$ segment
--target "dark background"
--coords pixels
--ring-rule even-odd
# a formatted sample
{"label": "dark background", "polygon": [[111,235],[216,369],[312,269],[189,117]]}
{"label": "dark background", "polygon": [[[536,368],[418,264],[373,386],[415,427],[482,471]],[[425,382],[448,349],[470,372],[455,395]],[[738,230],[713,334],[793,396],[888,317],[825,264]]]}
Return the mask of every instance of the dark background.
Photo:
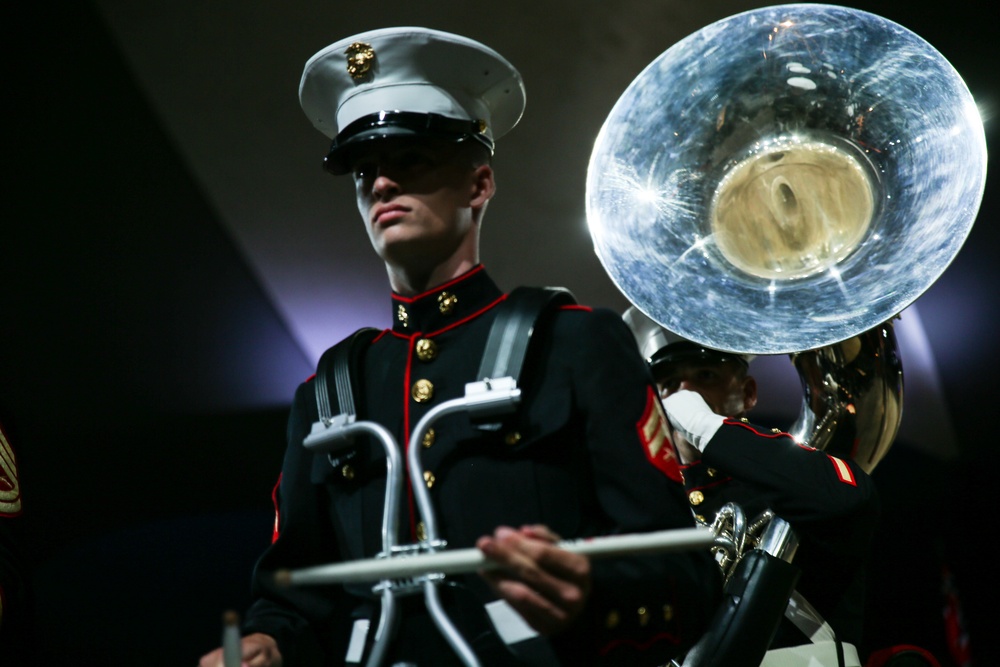
{"label": "dark background", "polygon": [[[166,96],[144,77],[157,69],[136,55],[142,27],[172,41],[175,51],[161,54],[163,72],[186,71],[211,9],[150,4],[141,11],[122,2],[24,4],[5,10],[7,133],[0,268],[0,421],[18,456],[25,516],[16,520],[36,597],[34,655],[42,665],[186,665],[219,642],[221,612],[246,607],[252,561],[269,540],[273,518],[270,495],[281,462],[287,404],[296,383],[309,375],[320,350],[362,324],[383,324],[357,314],[381,311],[387,301],[384,275],[356,226],[320,218],[316,230],[326,263],[337,271],[323,320],[311,329],[272,260],[281,257],[287,270],[327,278],[294,244],[312,243],[292,221],[275,219],[268,232],[290,237],[288,249],[256,248],[233,201],[283,178],[261,167],[295,162],[310,175],[309,188],[263,204],[247,197],[246,219],[283,209],[345,210],[353,222],[350,193],[332,194],[317,165],[326,141],[292,113],[300,67],[315,50],[352,31],[387,25],[421,24],[482,38],[522,67],[529,92],[529,112],[497,158],[502,198],[491,206],[486,264],[506,288],[519,282],[568,285],[583,302],[623,309],[625,302],[606,281],[580,230],[530,228],[536,239],[509,223],[525,205],[582,218],[585,158],[601,120],[628,81],[662,49],[706,23],[762,3],[716,2],[696,12],[680,2],[654,7],[669,21],[660,42],[612,43],[623,56],[616,79],[592,79],[602,90],[545,83],[565,62],[529,57],[533,47],[588,66],[586,45],[615,26],[600,26],[607,10],[585,2],[560,15],[557,6],[491,8],[486,16],[447,10],[347,11],[349,5],[219,3],[218,31],[230,35],[249,14],[254,35],[287,57],[280,90],[261,85],[255,97],[232,100],[233,110],[282,105],[279,124],[251,123],[253,112],[213,126],[223,114],[211,98],[201,108],[204,125],[191,125],[202,85],[242,76],[273,53],[218,50],[195,80]],[[938,401],[955,442],[911,425],[875,474],[885,500],[883,530],[874,550],[869,648],[905,642],[931,648],[946,666],[941,568],[953,573],[976,665],[997,664],[991,529],[996,512],[994,424],[998,287],[997,189],[989,181],[978,221],[953,266],[920,298],[920,314],[939,383]],[[993,15],[985,2],[936,6],[884,1],[853,4],[906,25],[947,54],[985,110],[988,142],[996,143],[997,65]],[[586,117],[558,117],[562,98],[574,96],[593,106]],[[765,402],[758,417],[788,421],[788,411]],[[272,12],[304,30],[297,35],[265,20]],[[239,131],[230,153],[215,150],[220,137]],[[257,151],[287,142],[290,155]],[[520,162],[546,167],[513,175]],[[187,115],[166,103],[187,99]],[[637,36],[654,31],[639,20]]]}

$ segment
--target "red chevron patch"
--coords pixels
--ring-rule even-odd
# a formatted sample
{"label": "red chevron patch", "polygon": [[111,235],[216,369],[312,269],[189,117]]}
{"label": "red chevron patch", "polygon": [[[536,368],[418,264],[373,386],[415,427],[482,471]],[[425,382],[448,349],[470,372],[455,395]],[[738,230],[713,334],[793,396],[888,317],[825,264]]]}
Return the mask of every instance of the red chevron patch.
{"label": "red chevron patch", "polygon": [[637,424],[637,431],[647,457],[652,464],[671,479],[679,483],[683,483],[680,468],[680,464],[672,443],[669,438],[668,423],[662,408],[659,398],[650,386],[647,390],[647,403],[642,417]]}

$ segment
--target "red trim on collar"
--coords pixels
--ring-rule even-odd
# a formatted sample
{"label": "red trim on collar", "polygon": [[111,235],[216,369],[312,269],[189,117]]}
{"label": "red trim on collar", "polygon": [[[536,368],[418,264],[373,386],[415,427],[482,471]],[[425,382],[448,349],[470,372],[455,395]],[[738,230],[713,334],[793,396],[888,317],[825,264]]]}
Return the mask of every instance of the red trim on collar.
{"label": "red trim on collar", "polygon": [[450,324],[443,328],[436,331],[425,334],[423,337],[433,337],[457,327],[477,317],[491,309],[506,299],[508,295],[504,294],[486,306],[462,319]]}
{"label": "red trim on collar", "polygon": [[416,295],[408,297],[394,293],[392,295],[392,299],[406,303],[411,303],[425,297],[456,284],[464,281],[485,269],[483,265],[479,264],[465,273],[455,278]]}
{"label": "red trim on collar", "polygon": [[[506,299],[508,295],[504,294],[490,304],[458,321],[452,323],[441,329],[428,333],[416,331],[404,333],[391,330],[387,330],[383,333],[390,335],[403,340],[410,340],[418,338],[430,338],[441,334],[468,322],[474,319],[493,308]],[[384,334],[380,334],[376,341]]]}

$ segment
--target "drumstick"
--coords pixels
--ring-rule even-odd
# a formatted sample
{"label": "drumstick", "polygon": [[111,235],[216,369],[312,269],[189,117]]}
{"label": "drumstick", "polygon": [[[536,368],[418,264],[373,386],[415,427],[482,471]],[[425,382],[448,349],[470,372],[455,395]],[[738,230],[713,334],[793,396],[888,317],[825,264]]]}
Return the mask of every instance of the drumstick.
{"label": "drumstick", "polygon": [[223,657],[223,667],[241,667],[242,658],[241,635],[239,625],[239,616],[235,611],[227,610],[223,615],[223,635],[222,639]]}
{"label": "drumstick", "polygon": [[[292,570],[280,570],[275,573],[275,581],[280,585],[299,585],[370,582],[388,579],[402,579],[434,573],[452,575],[499,568],[499,564],[488,559],[476,547],[390,558],[367,559]],[[704,528],[687,528],[636,534],[615,535],[563,541],[556,545],[567,551],[595,558],[689,550],[711,547],[717,536]]]}

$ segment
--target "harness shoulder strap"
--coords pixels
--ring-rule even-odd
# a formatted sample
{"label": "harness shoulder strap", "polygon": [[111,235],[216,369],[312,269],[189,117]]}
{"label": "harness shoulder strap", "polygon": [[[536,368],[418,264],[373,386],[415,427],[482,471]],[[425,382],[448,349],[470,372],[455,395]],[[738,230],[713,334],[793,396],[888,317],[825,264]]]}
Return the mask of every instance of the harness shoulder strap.
{"label": "harness shoulder strap", "polygon": [[491,328],[476,380],[511,377],[519,381],[533,332],[539,319],[549,310],[559,306],[576,304],[576,300],[570,291],[561,287],[518,287],[511,291],[506,300],[500,305],[497,317]]}
{"label": "harness shoulder strap", "polygon": [[330,398],[331,394],[329,385],[332,378],[340,414],[356,415],[355,391],[358,385],[358,364],[362,349],[371,343],[380,330],[375,328],[362,328],[324,352],[318,363],[315,381],[315,389],[320,421],[328,425],[333,416]]}
{"label": "harness shoulder strap", "polygon": [[[539,319],[549,310],[560,306],[576,304],[576,300],[570,291],[561,287],[519,287],[514,289],[498,307],[498,315],[491,328],[476,379],[511,377],[519,381],[533,332]],[[332,378],[340,414],[356,414],[356,392],[359,386],[357,367],[361,351],[381,331],[374,328],[362,328],[325,352],[318,363],[315,388],[320,421],[327,424],[334,416],[330,400],[330,383]]]}

